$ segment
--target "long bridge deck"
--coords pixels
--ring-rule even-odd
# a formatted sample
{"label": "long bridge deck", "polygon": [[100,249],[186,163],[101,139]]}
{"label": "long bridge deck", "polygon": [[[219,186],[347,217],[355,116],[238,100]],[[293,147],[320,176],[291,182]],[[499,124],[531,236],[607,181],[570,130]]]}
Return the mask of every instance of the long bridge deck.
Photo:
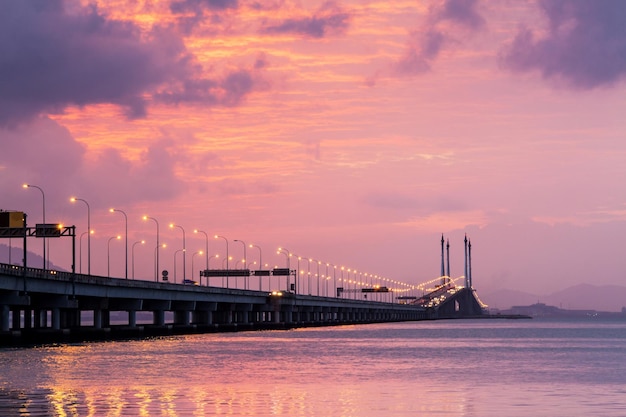
{"label": "long bridge deck", "polygon": [[[459,289],[449,301],[433,304],[364,300],[295,294],[287,291],[270,293],[262,291],[110,278],[0,264],[0,345],[96,339],[102,339],[205,332],[268,329],[283,329],[311,326],[419,320],[466,315],[477,315],[481,312],[472,291]],[[118,316],[125,317],[124,323],[114,322]]]}

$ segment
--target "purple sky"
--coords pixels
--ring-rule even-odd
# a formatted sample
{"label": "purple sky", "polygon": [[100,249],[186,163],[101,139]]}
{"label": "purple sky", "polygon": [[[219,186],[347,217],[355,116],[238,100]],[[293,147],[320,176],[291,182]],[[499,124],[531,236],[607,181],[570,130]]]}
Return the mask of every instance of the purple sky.
{"label": "purple sky", "polygon": [[[189,272],[193,253],[205,247],[204,237],[193,233],[194,228],[228,237],[234,262],[244,256],[239,240],[262,247],[263,262],[284,267],[286,258],[275,253],[279,245],[298,255],[415,285],[439,276],[441,233],[451,240],[451,276],[463,275],[463,235],[472,239],[474,286],[484,293],[503,288],[546,294],[578,283],[625,284],[626,280],[625,235],[626,133],[626,8],[621,0],[587,1],[338,1],[324,2],[195,0],[91,2],[53,0],[0,2],[0,160],[1,209],[27,211],[31,225],[41,220],[41,194],[21,187],[28,182],[46,190],[46,220],[76,225],[80,234],[86,230],[86,206],[68,202],[71,195],[90,201],[92,224],[92,273],[106,274],[107,240],[124,231],[123,217],[107,210],[114,206],[129,216],[129,244],[144,239],[149,243],[136,249],[137,278],[152,279],[155,225],[141,220],[144,214],[160,220],[163,268],[172,271],[174,251],[183,247],[179,230],[166,227],[171,221],[186,229]],[[51,262],[69,269],[68,242],[54,241],[50,250]],[[123,245],[112,244],[113,275],[124,275]],[[211,239],[209,253],[224,256],[224,241]],[[258,249],[248,249],[248,262],[258,261]],[[29,248],[40,254],[41,245],[34,241]],[[195,272],[205,261],[195,256]]]}

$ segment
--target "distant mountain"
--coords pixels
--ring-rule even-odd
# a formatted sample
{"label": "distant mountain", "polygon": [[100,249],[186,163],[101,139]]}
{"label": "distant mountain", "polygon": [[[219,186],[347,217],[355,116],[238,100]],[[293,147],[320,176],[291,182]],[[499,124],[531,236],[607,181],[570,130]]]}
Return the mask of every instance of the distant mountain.
{"label": "distant mountain", "polygon": [[530,305],[538,302],[542,298],[534,294],[515,290],[505,289],[498,290],[494,292],[482,294],[479,288],[477,292],[480,299],[491,308],[502,310],[511,308],[513,306]]}
{"label": "distant mountain", "polygon": [[510,308],[514,306],[525,306],[534,304],[538,302],[558,307],[563,309],[574,310],[621,311],[622,307],[626,306],[626,286],[608,285],[599,286],[588,284],[580,284],[546,295],[539,295],[506,289],[484,294],[477,292],[482,301],[489,305],[490,308],[496,308],[501,310]]}
{"label": "distant mountain", "polygon": [[591,309],[601,311],[621,311],[622,307],[626,307],[626,287],[614,285],[597,286],[589,284],[579,284],[551,294],[543,298],[543,302],[565,309]]}
{"label": "distant mountain", "polygon": [[[22,247],[10,247],[5,244],[0,244],[0,263],[3,263],[22,266],[23,264],[22,260],[23,258],[23,251]],[[43,264],[42,256],[28,250],[27,254],[29,267],[41,268]],[[49,262],[49,270],[65,271],[65,269],[57,266],[51,262]]]}

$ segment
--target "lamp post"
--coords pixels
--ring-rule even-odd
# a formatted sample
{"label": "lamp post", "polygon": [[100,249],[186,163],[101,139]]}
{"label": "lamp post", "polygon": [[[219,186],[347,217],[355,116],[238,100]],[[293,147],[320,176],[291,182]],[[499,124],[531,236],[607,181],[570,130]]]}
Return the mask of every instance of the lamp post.
{"label": "lamp post", "polygon": [[121,240],[121,236],[119,235],[117,236],[111,237],[108,239],[107,246],[107,275],[110,279],[110,242],[115,239]]}
{"label": "lamp post", "polygon": [[[259,250],[259,261],[258,266],[259,264],[259,269],[261,269],[263,268],[262,259],[262,254],[261,247],[257,245],[253,244],[250,244],[249,246],[250,248],[255,247]],[[260,275],[259,277],[259,291],[261,291],[262,290],[261,285],[262,283],[262,279]]]}
{"label": "lamp post", "polygon": [[[176,283],[177,270],[176,265],[176,257],[179,252],[183,252],[183,257],[185,253],[185,249],[180,249],[174,252],[174,283]],[[183,282],[185,280],[184,276],[183,278]]]}
{"label": "lamp post", "polygon": [[187,251],[187,248],[185,242],[185,229],[181,226],[177,224],[171,223],[170,224],[170,229],[172,229],[176,227],[180,229],[183,233],[183,280],[187,279],[187,271],[186,267],[187,263],[187,258],[185,255]]}
{"label": "lamp post", "polygon": [[[164,244],[155,247],[155,257],[158,261],[158,252],[160,247],[165,248],[168,246],[164,243]],[[157,276],[157,283],[158,281],[158,274]]]}
{"label": "lamp post", "polygon": [[[192,280],[194,276],[194,257],[199,254],[202,255],[203,253],[203,251],[198,251],[192,254],[191,270],[192,274]],[[201,277],[200,279],[200,285],[201,283]]]}
{"label": "lamp post", "polygon": [[310,259],[317,264],[317,296],[320,296],[320,273],[319,268],[321,263],[322,262],[314,259]]}
{"label": "lamp post", "polygon": [[[194,233],[200,233],[204,234],[205,238],[205,253],[204,251],[206,258],[206,269],[210,268],[209,267],[208,265],[209,261],[209,240],[208,235],[206,232],[196,229],[195,228]],[[193,275],[193,270],[192,273]]]}
{"label": "lamp post", "polygon": [[[214,254],[216,255],[211,255],[208,259],[210,263],[211,258],[212,259],[215,258],[219,258],[219,254]],[[207,265],[207,269],[210,269],[209,266],[210,265]]]}
{"label": "lamp post", "polygon": [[159,270],[159,224],[157,220],[155,218],[144,215],[142,220],[151,220],[155,222],[156,226],[156,238],[155,259],[155,282],[158,282]]}
{"label": "lamp post", "polygon": [[170,223],[170,228],[178,228],[182,231],[183,241],[183,280],[186,279],[186,248],[185,235],[185,231],[183,227],[172,223],[171,225]]}
{"label": "lamp post", "polygon": [[[225,257],[226,265],[226,269],[228,272],[229,268],[229,260],[228,249],[229,243],[228,245],[228,240],[226,237],[219,235],[215,235],[214,238],[219,238],[224,239],[224,240],[226,243],[226,259]],[[227,275],[226,280],[226,288],[229,288],[229,278]]]}
{"label": "lamp post", "polygon": [[[211,269],[210,268],[210,260],[214,258],[219,258],[219,254],[215,254],[208,257],[207,262],[207,270]],[[209,276],[207,276],[206,279],[206,285],[209,286]]]}
{"label": "lamp post", "polygon": [[[88,232],[84,232],[80,235],[79,242],[79,256],[80,260],[79,265],[79,273],[82,274],[82,239],[84,235],[89,233],[89,235],[93,234],[95,232],[92,230]],[[90,274],[90,271],[88,271],[88,274]]]}
{"label": "lamp post", "polygon": [[[91,271],[90,267],[91,265],[90,258],[91,260],[90,239],[91,232],[90,221],[90,207],[87,201],[83,199],[75,197],[70,198],[71,203],[72,202],[80,201],[82,202],[86,205],[87,209],[87,223],[88,243],[87,241],[88,249],[87,248],[88,256],[88,275],[91,275]],[[82,254],[81,256],[81,264],[82,264]],[[82,250],[82,243],[81,245],[81,252]],[[81,265],[81,269],[82,269],[82,265]]]}
{"label": "lamp post", "polygon": [[328,282],[330,278],[329,277],[328,272],[328,268],[331,264],[330,263],[326,263],[325,281],[325,296],[328,297]]}
{"label": "lamp post", "polygon": [[[307,261],[307,274],[310,281],[310,261],[308,258],[298,257],[298,261],[304,260]],[[310,293],[310,282],[309,284],[308,290]],[[303,286],[304,288],[304,285]]]}
{"label": "lamp post", "polygon": [[[223,270],[227,268],[226,267],[225,263],[228,263],[231,259],[232,261],[232,257],[227,257],[229,258],[224,257],[226,258],[222,259],[222,268]],[[224,277],[222,277],[222,287],[224,287],[228,288],[228,275],[226,278],[226,284],[225,286]]]}
{"label": "lamp post", "polygon": [[[290,261],[291,253],[286,249],[281,247],[280,249],[279,247],[277,253],[279,254],[283,253],[286,257],[287,265],[287,269],[290,271]],[[288,291],[290,290],[289,285],[290,272],[289,273],[286,277],[286,288],[284,288]],[[294,289],[297,285],[297,282],[295,283],[294,284]]]}
{"label": "lamp post", "polygon": [[[246,249],[246,244],[245,242],[241,240],[235,239],[234,242],[238,242],[242,244],[243,248],[243,269],[247,268],[246,267],[247,258]],[[244,289],[248,289],[248,278],[247,280],[245,276],[244,278]]]}
{"label": "lamp post", "polygon": [[127,215],[124,211],[119,209],[112,208],[109,210],[111,213],[118,212],[122,214],[123,214],[125,221],[125,279],[128,279],[128,220]]}
{"label": "lamp post", "polygon": [[141,240],[141,241],[134,242],[132,246],[132,258],[131,256],[132,262],[132,278],[134,281],[135,277],[134,258],[134,254],[135,246],[138,244],[145,244],[145,240]]}
{"label": "lamp post", "polygon": [[[46,219],[45,213],[46,215],[45,204],[45,196],[44,192],[42,188],[36,185],[28,184],[23,184],[23,188],[34,188],[38,189],[41,193],[42,197],[43,217],[43,224],[47,223],[45,217]],[[46,246],[46,238],[44,234],[43,241],[43,268],[41,269],[47,269]],[[26,265],[23,266],[26,267]]]}
{"label": "lamp post", "polygon": [[[342,288],[344,288],[345,285],[343,271],[344,273],[345,267],[343,266],[341,266],[341,276],[340,280],[342,284]],[[343,293],[342,291],[341,297],[343,298]],[[338,295],[338,291],[336,288],[336,292]]]}

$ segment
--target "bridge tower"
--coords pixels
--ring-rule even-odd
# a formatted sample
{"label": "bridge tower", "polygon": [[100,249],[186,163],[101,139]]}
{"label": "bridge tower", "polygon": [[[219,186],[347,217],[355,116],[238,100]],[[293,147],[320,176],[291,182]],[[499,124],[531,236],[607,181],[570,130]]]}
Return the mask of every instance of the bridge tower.
{"label": "bridge tower", "polygon": [[469,288],[469,284],[468,259],[468,242],[467,235],[465,235],[464,242],[464,267],[465,267],[464,272],[465,280],[464,278],[466,288]]}
{"label": "bridge tower", "polygon": [[471,259],[471,241],[472,240],[468,241],[468,278],[469,288],[472,288],[473,286],[472,278]]}
{"label": "bridge tower", "polygon": [[442,285],[443,284],[445,284],[445,267],[444,248],[445,239],[444,241],[444,236],[442,233],[441,244],[441,271],[440,276],[442,277],[443,281]]}
{"label": "bridge tower", "polygon": [[[446,246],[447,254],[447,271],[446,276],[448,277],[447,280],[449,283],[451,279],[450,270],[450,247],[449,240],[448,238]],[[444,284],[446,283],[444,280]]]}

